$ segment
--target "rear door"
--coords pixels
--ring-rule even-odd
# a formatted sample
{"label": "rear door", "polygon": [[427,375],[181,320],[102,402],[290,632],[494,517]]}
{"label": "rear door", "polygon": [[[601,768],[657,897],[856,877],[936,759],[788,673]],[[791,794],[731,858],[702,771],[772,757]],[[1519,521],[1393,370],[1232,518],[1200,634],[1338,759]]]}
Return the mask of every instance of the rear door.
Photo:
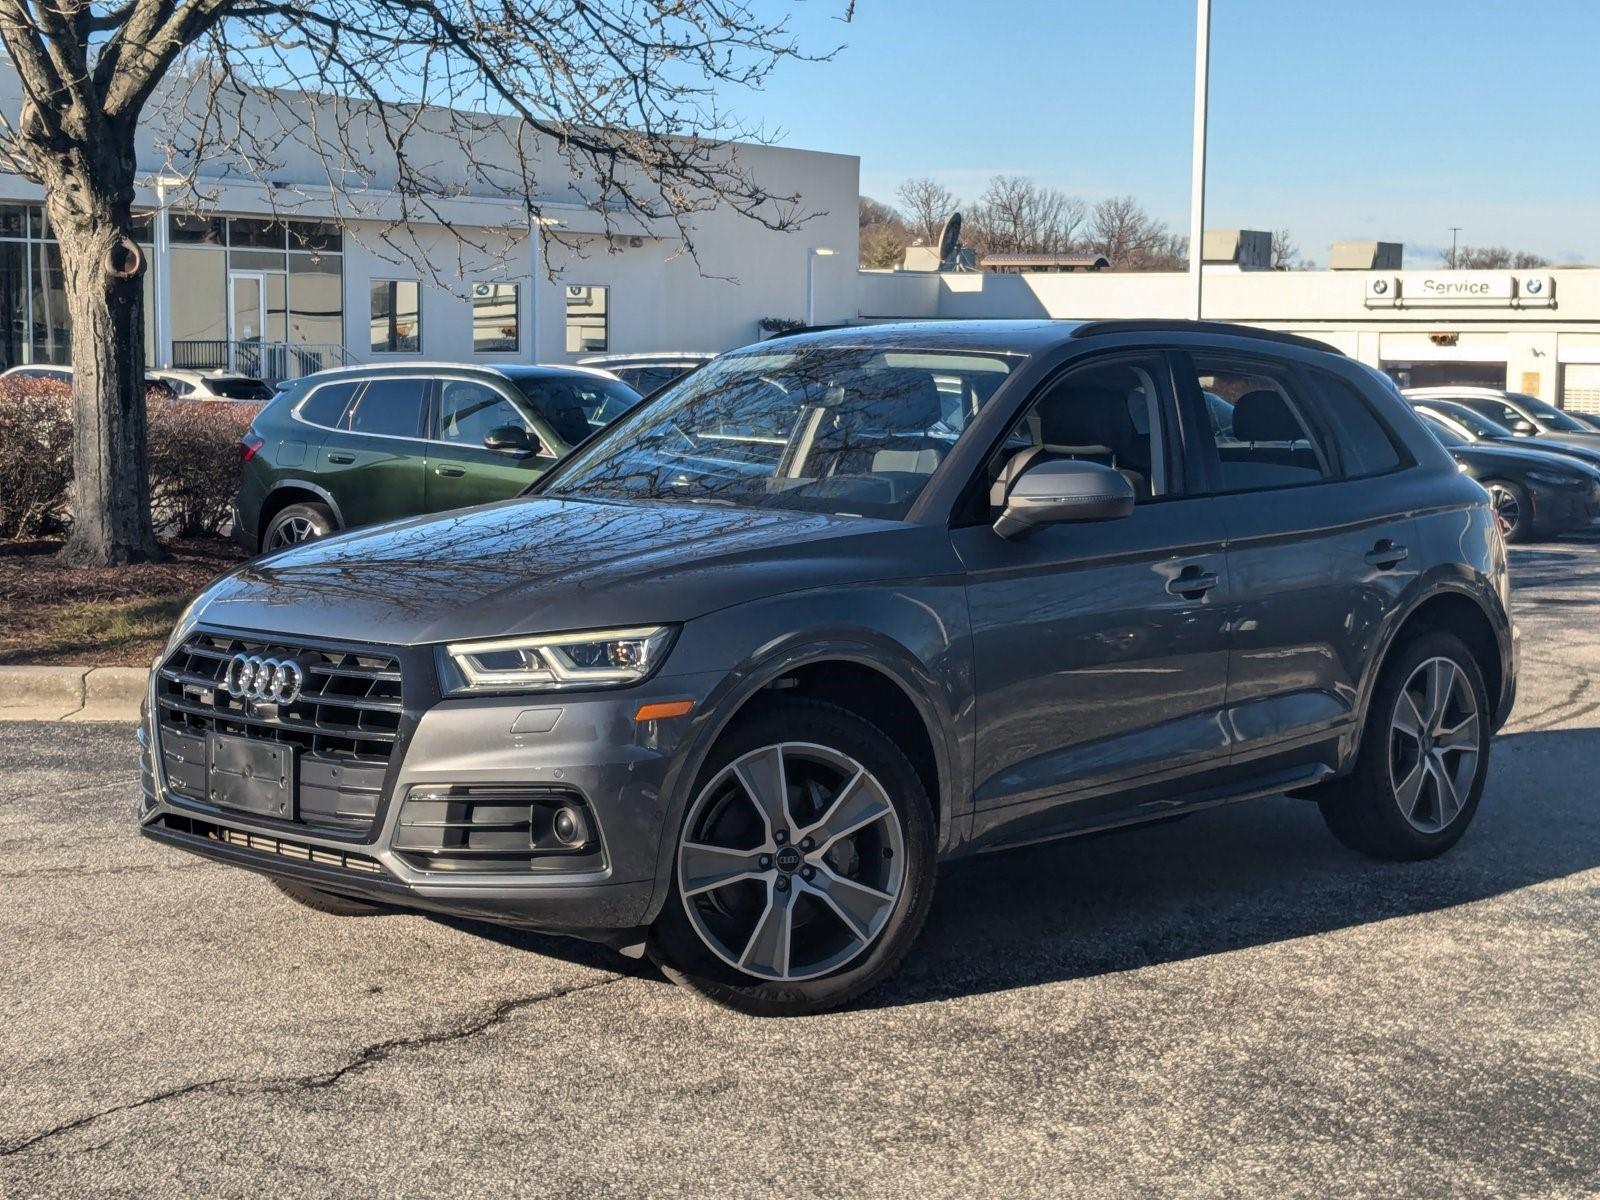
{"label": "rear door", "polygon": [[1171,794],[1128,799],[1128,789],[1225,762],[1228,748],[1221,724],[1226,685],[1230,596],[1221,523],[1214,500],[1185,494],[1169,364],[1160,352],[1112,355],[1074,368],[1040,390],[988,468],[990,479],[1016,454],[1035,446],[1034,457],[1088,459],[1119,469],[1134,487],[1136,506],[1128,518],[1043,527],[1011,541],[998,537],[987,520],[951,531],[954,544],[967,569],[976,694],[975,835],[981,839],[1020,840],[1099,823],[1141,803],[1163,812],[1175,802]]}
{"label": "rear door", "polygon": [[[522,409],[508,394],[485,380],[446,378],[439,380],[424,481],[426,511],[435,512],[508,498],[521,492],[554,462],[554,457]],[[509,426],[525,430],[535,449],[525,455],[489,450],[483,443],[492,430]]]}
{"label": "rear door", "polygon": [[338,500],[347,528],[424,512],[425,431],[432,382],[421,376],[376,376],[364,383],[343,417],[340,428],[327,434],[318,453],[320,480]]}
{"label": "rear door", "polygon": [[1333,372],[1263,355],[1196,352],[1178,357],[1188,411],[1210,416],[1198,447],[1229,536],[1228,568],[1237,606],[1227,688],[1228,725],[1235,765],[1258,764],[1261,770],[1310,771],[1332,761],[1330,739],[1350,728],[1357,715],[1358,689],[1385,619],[1416,572],[1415,531],[1404,481],[1410,458],[1357,387]]}

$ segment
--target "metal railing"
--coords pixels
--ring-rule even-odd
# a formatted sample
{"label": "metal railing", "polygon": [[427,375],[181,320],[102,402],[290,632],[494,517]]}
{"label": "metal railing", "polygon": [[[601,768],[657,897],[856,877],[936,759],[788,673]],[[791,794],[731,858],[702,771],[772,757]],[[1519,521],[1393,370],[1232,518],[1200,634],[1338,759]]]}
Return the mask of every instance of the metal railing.
{"label": "metal railing", "polygon": [[174,340],[172,347],[172,368],[177,369],[202,370],[224,370],[262,379],[272,383],[295,379],[332,367],[350,364],[353,360],[345,348],[340,344],[319,343],[207,340]]}

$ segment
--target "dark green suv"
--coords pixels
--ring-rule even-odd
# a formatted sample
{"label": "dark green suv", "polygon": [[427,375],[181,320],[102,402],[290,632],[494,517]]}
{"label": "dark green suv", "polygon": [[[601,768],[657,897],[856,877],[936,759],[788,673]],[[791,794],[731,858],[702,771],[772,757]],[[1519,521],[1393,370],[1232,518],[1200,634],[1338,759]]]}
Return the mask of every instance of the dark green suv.
{"label": "dark green suv", "polygon": [[354,526],[503,499],[519,493],[558,459],[640,399],[636,392],[607,372],[571,367],[407,363],[328,370],[287,385],[258,415],[242,443],[243,469],[235,535],[249,550],[271,550]]}

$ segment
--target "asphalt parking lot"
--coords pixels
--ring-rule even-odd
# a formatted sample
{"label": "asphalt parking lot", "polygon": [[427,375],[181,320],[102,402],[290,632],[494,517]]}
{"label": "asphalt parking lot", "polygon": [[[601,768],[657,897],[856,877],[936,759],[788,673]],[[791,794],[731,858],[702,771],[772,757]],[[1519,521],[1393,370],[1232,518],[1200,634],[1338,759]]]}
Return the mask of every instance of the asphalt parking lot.
{"label": "asphalt parking lot", "polygon": [[0,724],[0,1195],[775,1195],[1590,1196],[1600,1189],[1600,715],[1600,540],[1516,553],[1523,688],[1512,724],[1496,743],[1488,790],[1475,826],[1452,855],[1421,866],[1375,865],[1339,848],[1306,803],[1281,798],[1202,814],[1178,824],[986,859],[948,872],[920,948],[891,986],[849,1011],[789,1023],[748,1019],[714,1008],[609,952],[569,942],[410,915],[344,920],[298,908],[260,879],[151,845],[133,833],[136,764],[130,730],[115,725]]}

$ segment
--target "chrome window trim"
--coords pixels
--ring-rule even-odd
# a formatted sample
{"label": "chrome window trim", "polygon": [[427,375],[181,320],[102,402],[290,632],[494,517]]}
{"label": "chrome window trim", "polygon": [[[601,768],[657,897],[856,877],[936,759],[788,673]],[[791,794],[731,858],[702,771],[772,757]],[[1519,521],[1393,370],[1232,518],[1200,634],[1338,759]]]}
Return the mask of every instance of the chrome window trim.
{"label": "chrome window trim", "polygon": [[[398,373],[383,371],[379,368],[380,373],[371,377],[345,378],[331,378],[308,390],[290,411],[291,419],[310,428],[357,437],[389,441],[398,440],[446,447],[453,450],[470,449],[484,449],[438,439],[400,435],[383,435],[314,423],[300,415],[300,409],[318,391],[328,386],[354,382],[358,389],[356,400],[366,385],[376,379],[417,379],[432,383],[441,383],[451,378],[457,378],[465,382],[478,382],[491,387],[498,381],[475,380],[468,374],[453,377],[432,374]],[[529,417],[517,402],[517,398],[501,392],[503,398],[508,399],[522,416],[529,433],[535,434],[540,440],[540,452],[535,457],[559,457],[549,451],[556,440],[529,422]],[[499,379],[512,386],[509,377],[500,374]]]}

